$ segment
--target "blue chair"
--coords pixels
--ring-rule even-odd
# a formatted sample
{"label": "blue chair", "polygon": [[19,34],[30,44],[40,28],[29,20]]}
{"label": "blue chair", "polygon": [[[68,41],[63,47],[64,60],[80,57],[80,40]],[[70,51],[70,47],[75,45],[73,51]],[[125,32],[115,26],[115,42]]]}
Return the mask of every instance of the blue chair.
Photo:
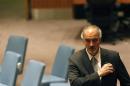
{"label": "blue chair", "polygon": [[45,86],[43,85],[48,84],[55,82],[64,82],[68,80],[68,75],[67,77],[68,73],[68,60],[70,56],[74,53],[75,49],[71,47],[64,44],[61,44],[58,49],[56,56],[55,61],[53,65],[51,74],[49,75],[44,75],[41,83],[41,86]]}
{"label": "blue chair", "polygon": [[2,70],[0,74],[0,86],[15,86],[17,77],[17,64],[19,60],[21,57],[21,55],[14,52],[8,51],[5,53],[5,55],[2,65]]}
{"label": "blue chair", "polygon": [[45,67],[45,64],[41,62],[33,60],[30,60],[28,67],[25,73],[24,74],[24,78],[21,84],[21,86],[40,86],[40,85],[44,71]]}
{"label": "blue chair", "polygon": [[17,36],[11,35],[8,40],[7,46],[5,50],[5,54],[7,51],[12,51],[17,53],[21,55],[21,57],[18,62],[18,73],[21,74],[23,70],[24,62],[26,51],[27,46],[28,42],[28,38],[21,36]]}

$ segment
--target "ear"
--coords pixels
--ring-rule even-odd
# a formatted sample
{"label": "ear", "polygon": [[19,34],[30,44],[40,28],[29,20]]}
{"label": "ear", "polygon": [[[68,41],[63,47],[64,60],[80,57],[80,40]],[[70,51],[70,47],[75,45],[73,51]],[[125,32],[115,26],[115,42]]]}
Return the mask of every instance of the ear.
{"label": "ear", "polygon": [[83,41],[83,31],[80,36]]}

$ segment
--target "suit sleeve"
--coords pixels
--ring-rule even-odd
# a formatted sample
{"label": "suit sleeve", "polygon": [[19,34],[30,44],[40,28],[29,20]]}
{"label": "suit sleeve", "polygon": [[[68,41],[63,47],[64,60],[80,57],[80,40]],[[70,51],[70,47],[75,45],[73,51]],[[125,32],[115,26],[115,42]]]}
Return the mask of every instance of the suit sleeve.
{"label": "suit sleeve", "polygon": [[88,86],[92,86],[94,84],[99,84],[100,80],[100,79],[97,73],[96,72],[89,74],[84,74],[86,75],[81,74],[81,72],[76,64],[74,64],[70,59],[69,66],[69,78],[71,85],[72,86],[86,86],[86,85]]}
{"label": "suit sleeve", "polygon": [[130,77],[127,71],[125,66],[122,61],[118,53],[118,57],[120,58],[117,58],[117,68],[118,78],[120,82],[120,86],[130,86]]}

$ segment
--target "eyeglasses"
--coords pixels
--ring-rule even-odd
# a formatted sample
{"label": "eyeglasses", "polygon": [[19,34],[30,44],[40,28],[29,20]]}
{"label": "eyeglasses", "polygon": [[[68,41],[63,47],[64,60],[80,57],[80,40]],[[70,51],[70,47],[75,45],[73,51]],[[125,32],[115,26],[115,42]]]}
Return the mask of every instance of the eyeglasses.
{"label": "eyeglasses", "polygon": [[83,40],[88,43],[93,42],[95,43],[98,42],[99,38],[95,38],[91,39],[86,38],[86,39]]}

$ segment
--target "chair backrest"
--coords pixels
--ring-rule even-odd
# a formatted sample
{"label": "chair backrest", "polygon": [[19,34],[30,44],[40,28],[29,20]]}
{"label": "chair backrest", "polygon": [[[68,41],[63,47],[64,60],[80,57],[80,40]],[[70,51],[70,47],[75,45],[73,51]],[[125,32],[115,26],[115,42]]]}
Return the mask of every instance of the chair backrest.
{"label": "chair backrest", "polygon": [[24,74],[24,78],[21,84],[21,86],[40,86],[41,81],[45,68],[45,64],[41,62],[33,60],[30,60],[29,65],[28,63],[28,68],[26,70]]}
{"label": "chair backrest", "polygon": [[17,36],[11,35],[8,40],[7,46],[5,52],[10,51],[16,52],[17,53],[21,55],[21,58],[19,59],[19,63],[21,63],[21,70],[20,68],[19,73],[22,73],[24,62],[26,51],[27,46],[28,42],[28,38],[21,36]]}
{"label": "chair backrest", "polygon": [[63,78],[67,80],[68,76],[67,77],[68,73],[68,60],[70,56],[74,53],[75,49],[71,47],[64,44],[60,44],[60,45],[57,51],[54,63],[52,69],[52,75],[53,75]]}
{"label": "chair backrest", "polygon": [[17,53],[9,51],[8,50],[5,54],[4,59],[2,65],[2,70],[0,74],[0,83],[7,84],[5,85],[11,86],[15,86],[15,84],[17,76],[17,63],[21,57],[21,55]]}

